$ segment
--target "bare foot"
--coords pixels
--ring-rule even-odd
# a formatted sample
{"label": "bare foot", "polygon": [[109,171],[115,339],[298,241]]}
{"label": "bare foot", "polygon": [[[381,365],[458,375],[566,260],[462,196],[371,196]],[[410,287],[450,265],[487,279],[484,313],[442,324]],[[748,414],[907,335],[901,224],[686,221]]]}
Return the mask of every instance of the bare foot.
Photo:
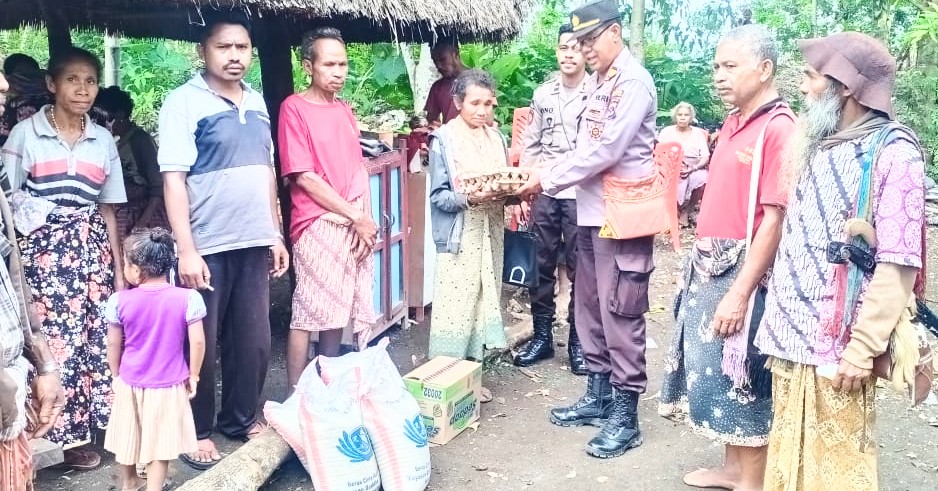
{"label": "bare foot", "polygon": [[679,217],[679,223],[682,228],[686,228],[689,227],[689,217],[687,212],[682,212]]}
{"label": "bare foot", "polygon": [[684,476],[683,481],[686,485],[699,488],[716,488],[732,490],[736,489],[739,474],[730,471],[724,468],[716,469],[699,469],[689,473]]}

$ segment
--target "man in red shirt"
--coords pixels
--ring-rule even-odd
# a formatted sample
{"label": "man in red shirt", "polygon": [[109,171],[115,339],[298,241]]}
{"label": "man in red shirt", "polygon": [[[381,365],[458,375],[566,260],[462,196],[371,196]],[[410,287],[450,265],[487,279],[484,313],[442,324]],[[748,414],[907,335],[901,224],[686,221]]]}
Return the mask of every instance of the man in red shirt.
{"label": "man in red shirt", "polygon": [[372,300],[373,260],[372,252],[378,230],[370,215],[368,179],[359,143],[356,121],[348,104],[337,97],[347,78],[348,64],[344,42],[338,29],[321,27],[305,35],[302,46],[303,69],[311,78],[310,88],[286,98],[281,107],[278,137],[283,176],[289,180],[292,201],[290,234],[294,247],[294,264],[297,275],[297,286],[293,298],[291,323],[287,349],[288,387],[294,387],[308,362],[308,349],[312,332],[319,333],[319,355],[338,356],[344,328],[352,328],[361,347],[367,342],[375,319]]}
{"label": "man in red shirt", "polygon": [[465,68],[460,57],[458,44],[454,39],[439,40],[431,49],[431,57],[441,77],[430,88],[425,108],[427,121],[432,128],[446,123],[459,114],[452,96],[452,84],[455,79]]}
{"label": "man in red shirt", "polygon": [[761,282],[774,261],[780,237],[788,190],[778,182],[785,146],[795,127],[794,116],[775,88],[774,77],[779,48],[773,35],[762,25],[744,25],[725,34],[718,45],[714,61],[714,84],[721,99],[734,108],[727,117],[711,157],[708,184],[697,221],[696,240],[685,264],[674,338],[665,363],[666,373],[661,393],[659,413],[668,417],[686,414],[686,422],[696,431],[725,446],[725,460],[722,468],[696,470],[684,476],[684,483],[698,488],[762,489],[771,412],[771,375],[765,367],[766,359],[751,345],[764,308],[765,290]]}

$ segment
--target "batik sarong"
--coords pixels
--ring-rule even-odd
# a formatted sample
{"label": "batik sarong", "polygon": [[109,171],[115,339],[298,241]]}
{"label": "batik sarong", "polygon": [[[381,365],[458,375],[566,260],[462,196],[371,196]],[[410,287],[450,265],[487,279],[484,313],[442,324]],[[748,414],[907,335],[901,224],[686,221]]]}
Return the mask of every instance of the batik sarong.
{"label": "batik sarong", "polygon": [[[302,234],[294,246],[294,266],[297,278],[297,286],[293,296],[291,328],[306,331],[319,331],[341,329],[351,327],[357,338],[359,347],[363,347],[368,341],[376,319],[373,302],[374,261],[371,255],[360,261],[355,258],[353,246],[356,235],[350,221],[332,213],[328,213],[313,222]],[[354,206],[362,207],[362,199],[352,201]]]}
{"label": "batik sarong", "polygon": [[830,380],[816,375],[814,366],[774,359],[772,363],[774,411],[774,420],[769,442],[764,491],[877,491],[878,485],[876,444],[872,435],[875,419],[875,383],[866,383],[861,391],[846,393],[833,390]]}

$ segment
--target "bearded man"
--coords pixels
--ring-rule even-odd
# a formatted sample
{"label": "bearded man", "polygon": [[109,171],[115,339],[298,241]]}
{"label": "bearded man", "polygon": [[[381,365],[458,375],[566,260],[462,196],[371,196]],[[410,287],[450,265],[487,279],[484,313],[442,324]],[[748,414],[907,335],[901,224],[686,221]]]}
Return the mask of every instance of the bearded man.
{"label": "bearded man", "polygon": [[[764,490],[878,490],[876,445],[872,437],[875,404],[874,383],[870,378],[874,357],[885,352],[889,338],[911,297],[914,285],[920,293],[924,230],[924,159],[915,134],[895,122],[892,100],[897,62],[880,42],[866,35],[847,32],[801,42],[800,46],[807,64],[801,90],[805,97],[805,109],[787,156],[783,182],[789,182],[791,193],[780,244],[768,290],[765,310],[756,345],[772,358],[774,420],[770,435]],[[828,263],[828,247],[840,248],[843,243],[855,245],[875,261],[875,273],[860,269],[859,263]],[[871,237],[855,237],[854,218],[871,223],[875,230]]]}

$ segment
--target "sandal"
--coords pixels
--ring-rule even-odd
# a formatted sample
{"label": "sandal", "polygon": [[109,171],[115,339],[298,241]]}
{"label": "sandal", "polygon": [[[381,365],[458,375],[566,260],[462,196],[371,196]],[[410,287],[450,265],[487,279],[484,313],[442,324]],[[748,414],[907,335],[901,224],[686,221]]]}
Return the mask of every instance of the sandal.
{"label": "sandal", "polygon": [[487,387],[482,387],[480,391],[480,403],[487,403],[493,401],[493,395],[490,389],[486,388]]}
{"label": "sandal", "polygon": [[[186,453],[180,454],[178,458],[192,468],[196,470],[203,471],[212,467],[221,460],[220,454],[218,454],[217,449],[211,440],[200,440],[198,443],[198,450],[194,453],[208,453],[211,460],[207,462],[198,460]],[[214,455],[219,455],[219,457],[215,459]],[[206,441],[209,443],[202,443]]]}
{"label": "sandal", "polygon": [[[170,478],[166,478],[161,489],[164,491],[168,491],[173,488],[177,484]],[[144,479],[144,482],[132,491],[145,491],[147,483]],[[119,485],[112,485],[108,487],[108,491],[121,491],[122,489]]]}
{"label": "sandal", "polygon": [[90,450],[76,449],[64,450],[64,462],[59,466],[74,470],[83,471],[87,471],[95,469],[101,464],[101,458],[98,453]]}
{"label": "sandal", "polygon": [[246,442],[255,438],[265,431],[269,426],[265,423],[257,420],[242,440]]}

